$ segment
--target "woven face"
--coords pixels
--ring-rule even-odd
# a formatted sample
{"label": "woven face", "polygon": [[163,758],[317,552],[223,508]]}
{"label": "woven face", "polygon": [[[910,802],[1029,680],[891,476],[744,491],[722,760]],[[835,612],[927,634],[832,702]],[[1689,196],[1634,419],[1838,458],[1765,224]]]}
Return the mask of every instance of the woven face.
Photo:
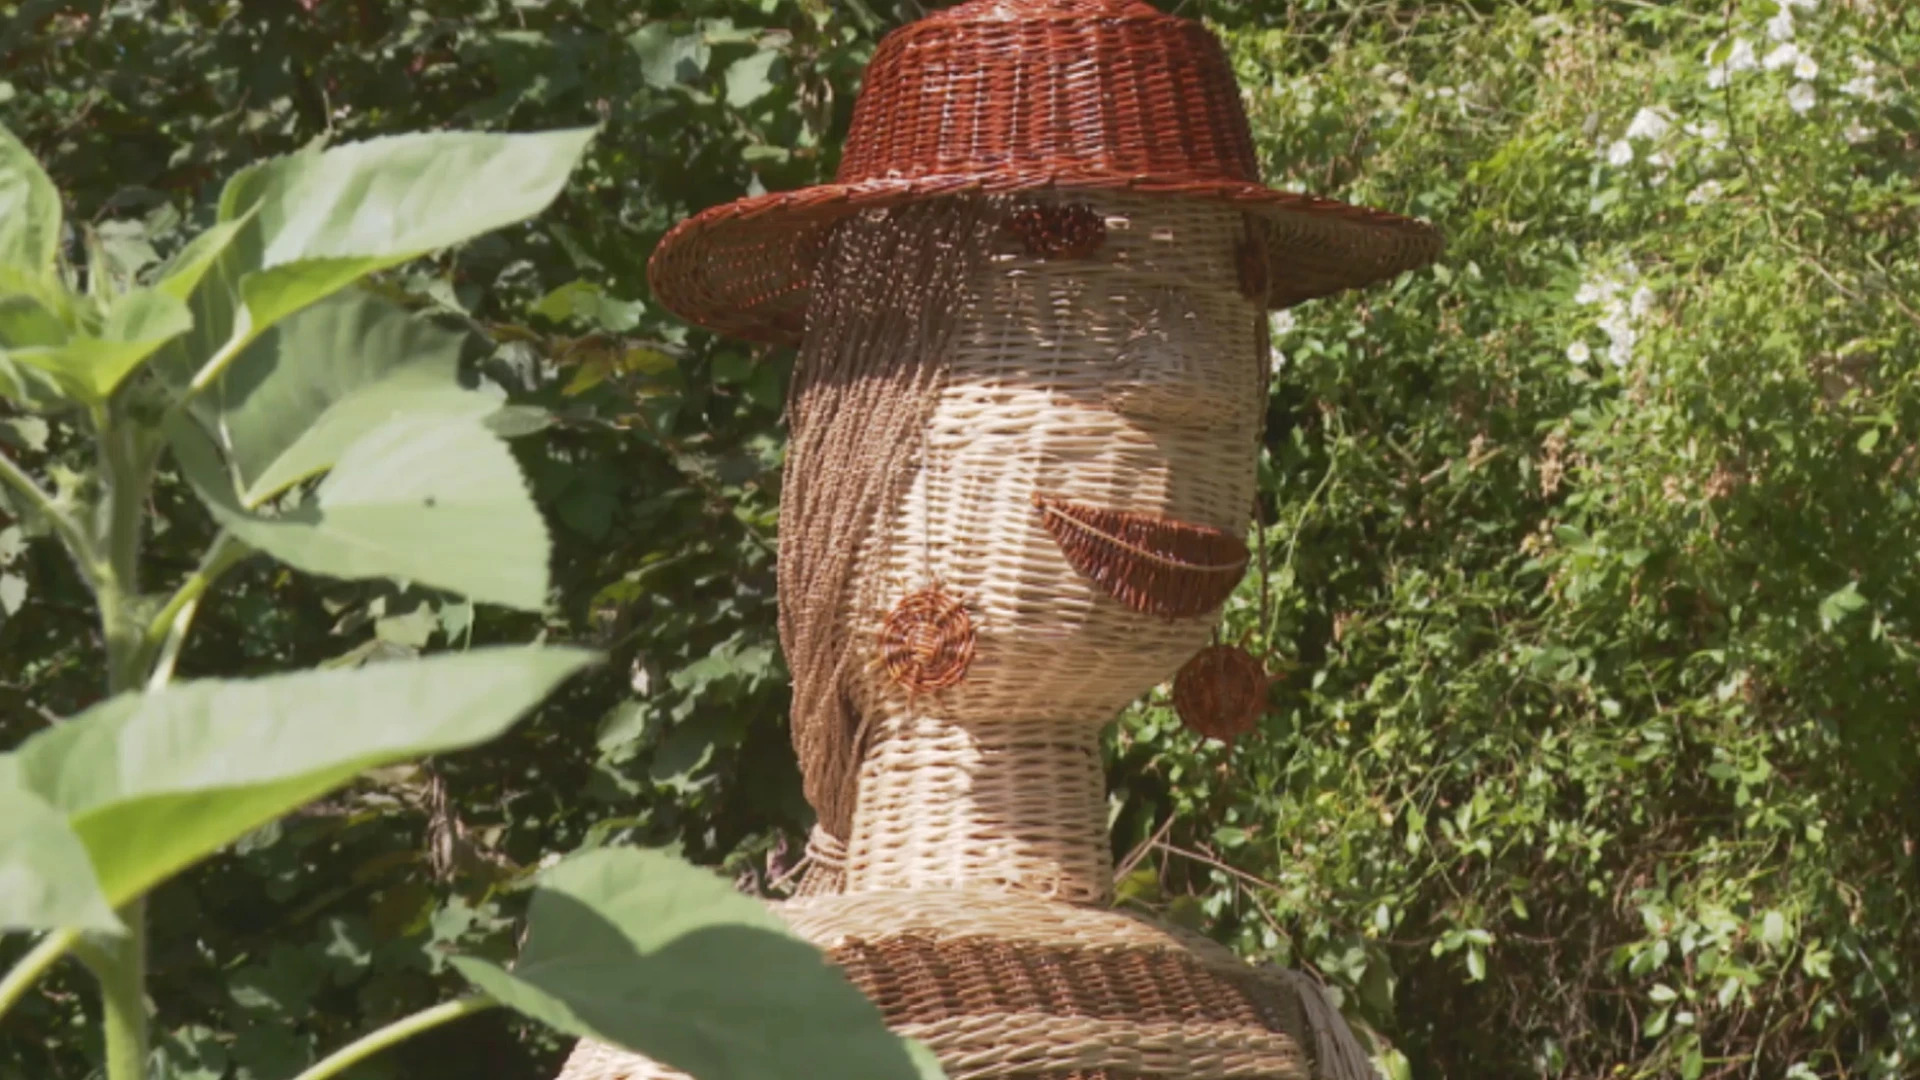
{"label": "woven face", "polygon": [[1244,218],[1233,210],[1128,196],[1101,195],[1015,205],[960,289],[946,360],[904,492],[885,509],[856,570],[854,641],[878,654],[887,615],[903,599],[934,585],[966,605],[974,637],[965,676],[929,690],[901,685],[899,657],[950,657],[895,626],[893,658],[867,655],[852,688],[862,712],[931,714],[954,720],[1070,720],[1098,724],[1171,674],[1207,641],[1218,606],[1243,574],[1267,356],[1261,309],[1243,293]]}

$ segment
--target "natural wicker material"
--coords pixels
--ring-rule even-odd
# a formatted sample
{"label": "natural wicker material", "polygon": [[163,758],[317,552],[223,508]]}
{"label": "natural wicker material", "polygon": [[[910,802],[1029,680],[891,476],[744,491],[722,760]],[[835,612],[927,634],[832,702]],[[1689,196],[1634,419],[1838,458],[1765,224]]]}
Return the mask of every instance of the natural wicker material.
{"label": "natural wicker material", "polygon": [[1077,203],[1050,204],[1040,203],[1021,209],[1008,218],[1007,230],[1019,238],[1028,254],[1044,258],[1084,258],[1096,251],[1105,241],[1105,219],[1088,205]]}
{"label": "natural wicker material", "polygon": [[[803,382],[787,473],[803,490],[783,520],[782,615],[797,681],[793,725],[809,793],[827,831],[847,841],[845,889],[918,888],[992,882],[1067,899],[1098,901],[1110,887],[1098,729],[1207,642],[1211,615],[1243,568],[1266,364],[1261,315],[1239,292],[1233,250],[1247,234],[1244,215],[1212,205],[1107,194],[1086,202],[1105,218],[1105,243],[1082,259],[1039,258],[999,224],[1038,197],[974,199],[949,211],[983,218],[979,225],[931,227],[938,204],[850,222],[833,242],[853,252],[886,247],[896,288],[959,269],[965,276],[949,288],[948,327],[925,335],[922,353],[895,356],[889,374],[834,376],[863,362],[819,346],[832,339],[858,349],[882,334],[863,325],[897,318],[890,303],[858,303],[827,282],[797,374]],[[931,580],[966,600],[975,635],[973,660],[958,684],[923,694],[895,684],[866,643],[882,641],[893,604]],[[918,434],[895,451],[908,461],[892,481],[876,472],[894,459],[868,442],[886,414],[841,446],[814,451],[815,426],[851,428],[845,397],[888,380],[924,389],[925,405],[886,405],[893,415],[919,417]],[[1085,574],[1034,505],[1037,494],[1118,537],[1113,574]],[[1131,592],[1116,585],[1159,581],[1168,552],[1153,549],[1168,530],[1232,547],[1185,560],[1193,589]],[[985,237],[982,255],[920,248],[942,268],[923,272],[902,230]],[[861,493],[857,507],[822,498],[823,482]],[[844,266],[849,281],[872,288],[862,264]],[[846,574],[826,589],[828,565]],[[1137,536],[1118,523],[1153,524]],[[850,325],[823,326],[826,311]]]}
{"label": "natural wicker material", "polygon": [[1184,726],[1205,736],[1231,744],[1238,736],[1254,731],[1266,707],[1268,689],[1272,681],[1263,666],[1243,648],[1230,645],[1214,645],[1204,649],[1180,668],[1173,685],[1173,705]]}
{"label": "natural wicker material", "polygon": [[965,676],[974,654],[975,632],[963,601],[937,584],[908,594],[889,612],[881,628],[879,649],[883,666],[889,678],[912,693],[924,693],[957,685]]}
{"label": "natural wicker material", "polygon": [[1268,261],[1263,303],[1276,309],[1390,277],[1433,261],[1442,246],[1433,228],[1399,216],[1263,186],[1232,68],[1217,40],[1199,23],[1162,14],[1139,0],[972,0],[903,27],[883,39],[867,72],[835,183],[799,191],[761,195],[709,210],[680,224],[663,241],[649,263],[655,298],[691,321],[749,340],[790,343],[801,339],[822,252],[835,225],[865,210],[966,194],[1066,191],[1149,195],[1162,202],[1197,203],[1246,212]]}
{"label": "natural wicker material", "polygon": [[1132,611],[1169,618],[1191,618],[1218,609],[1243,577],[1249,562],[1249,550],[1235,532],[1186,523],[1162,516],[1078,504],[1036,492],[1032,499],[1042,521],[1074,568]]}
{"label": "natural wicker material", "polygon": [[[1002,893],[936,890],[864,893],[794,901],[775,907],[798,933],[822,948],[881,1009],[891,1028],[929,1044],[952,1078],[1080,1078],[1309,1080],[1322,1040],[1314,1024],[1330,1022],[1311,995],[1285,972],[1248,967],[1217,943],[1132,916]],[[680,1074],[608,1047],[585,1041],[570,1060],[562,1080],[666,1080]]]}

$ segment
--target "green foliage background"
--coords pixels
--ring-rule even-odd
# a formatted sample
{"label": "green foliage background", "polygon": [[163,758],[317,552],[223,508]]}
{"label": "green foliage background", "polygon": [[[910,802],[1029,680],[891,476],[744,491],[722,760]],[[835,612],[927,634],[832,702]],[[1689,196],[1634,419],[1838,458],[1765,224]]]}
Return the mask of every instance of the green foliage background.
{"label": "green foliage background", "polygon": [[[1247,583],[1227,619],[1287,672],[1261,735],[1227,751],[1182,733],[1158,700],[1130,712],[1114,737],[1116,834],[1127,900],[1203,926],[1251,956],[1317,968],[1415,1076],[1910,1076],[1920,1069],[1920,768],[1915,761],[1920,287],[1920,12],[1892,0],[1635,3],[1220,2],[1191,5],[1229,39],[1271,181],[1432,218],[1450,233],[1443,267],[1282,318],[1263,474],[1269,581]],[[557,535],[556,598],[543,618],[505,614],[416,588],[327,584],[257,565],[202,616],[181,674],[241,674],[537,637],[607,648],[615,661],[490,748],[389,773],[261,832],[153,897],[154,992],[176,1076],[279,1080],[323,1048],[445,996],[445,945],[507,955],[527,873],[550,854],[613,841],[672,845],[760,890],[791,858],[807,817],[786,747],[772,585],[783,360],[692,332],[649,301],[643,264],[666,227],[704,205],[830,176],[860,71],[878,34],[919,10],[880,2],[521,0],[29,3],[0,3],[0,110],[127,267],[168,253],[233,168],[308,142],[441,127],[522,130],[605,123],[572,187],[545,216],[384,280],[395,297],[482,328],[497,347],[480,369],[558,420],[515,444]],[[83,587],[52,546],[0,532],[0,746],[92,702],[101,657]],[[489,1013],[397,1053],[367,1077],[545,1077],[565,1048]],[[91,1069],[74,996],[56,980],[0,1029],[0,1077],[81,1078]],[[155,563],[176,577],[211,533],[182,486],[167,482]],[[68,432],[0,416],[0,442],[35,469],[74,460]]]}

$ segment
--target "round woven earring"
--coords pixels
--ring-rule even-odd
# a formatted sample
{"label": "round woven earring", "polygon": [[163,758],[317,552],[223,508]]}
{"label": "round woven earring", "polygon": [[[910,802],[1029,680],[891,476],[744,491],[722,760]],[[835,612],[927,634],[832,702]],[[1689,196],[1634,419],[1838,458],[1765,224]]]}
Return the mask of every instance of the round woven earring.
{"label": "round woven earring", "polygon": [[[1221,644],[1216,630],[1214,643],[1203,649],[1181,666],[1174,679],[1172,701],[1182,725],[1205,737],[1231,745],[1239,736],[1255,731],[1267,705],[1269,687],[1278,678],[1270,674],[1265,665],[1240,644]],[[1260,626],[1267,627],[1268,597],[1267,556],[1264,521],[1256,504],[1255,512],[1260,576]]]}

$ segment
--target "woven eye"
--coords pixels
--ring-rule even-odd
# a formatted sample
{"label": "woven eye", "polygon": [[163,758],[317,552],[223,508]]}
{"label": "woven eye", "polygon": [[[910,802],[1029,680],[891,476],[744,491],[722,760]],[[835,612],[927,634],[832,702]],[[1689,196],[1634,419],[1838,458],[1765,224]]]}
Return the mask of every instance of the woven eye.
{"label": "woven eye", "polygon": [[1021,240],[1028,254],[1044,259],[1077,259],[1089,257],[1102,246],[1106,237],[1105,218],[1084,204],[1042,204],[1030,206],[1016,212],[1006,223],[1006,230]]}
{"label": "woven eye", "polygon": [[974,656],[976,636],[972,620],[960,598],[936,585],[907,594],[889,613],[880,630],[880,660],[891,680],[913,693],[930,692],[954,686],[964,679]]}
{"label": "woven eye", "polygon": [[1211,612],[1225,602],[1243,576],[1251,556],[1243,541],[1230,533],[1159,516],[1091,507],[1037,493],[1032,497],[1044,524],[1071,565],[1132,611],[1171,619],[1193,617]]}
{"label": "woven eye", "polygon": [[1243,649],[1236,646],[1216,645],[1204,649],[1182,666],[1176,676],[1173,689],[1173,705],[1184,726],[1204,736],[1231,744],[1238,736],[1253,731],[1266,708],[1268,687],[1272,681],[1262,665]]}

